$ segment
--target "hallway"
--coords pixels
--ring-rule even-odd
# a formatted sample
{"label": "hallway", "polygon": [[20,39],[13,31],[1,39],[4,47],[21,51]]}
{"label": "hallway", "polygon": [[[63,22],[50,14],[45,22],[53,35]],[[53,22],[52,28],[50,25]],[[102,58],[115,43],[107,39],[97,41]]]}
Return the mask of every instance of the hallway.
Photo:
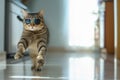
{"label": "hallway", "polygon": [[[85,0],[1,0],[0,6],[1,10],[0,16],[1,20],[0,21],[1,22],[0,37],[0,80],[120,80],[120,75],[119,77],[120,71],[120,22],[119,24],[120,18],[120,0],[89,0],[91,1]],[[23,24],[20,20],[19,22],[18,16],[23,17],[23,15],[21,12],[22,9],[24,9],[31,13],[35,13],[39,11],[40,10],[44,10],[45,14],[44,15],[45,22],[49,29],[50,34],[49,49],[53,50],[52,51],[48,51],[47,54],[46,59],[46,63],[43,68],[41,72],[39,72],[31,71],[31,61],[28,55],[25,55],[22,59],[18,60],[13,60],[13,56],[16,51],[17,44],[21,36],[21,34],[23,30]],[[85,48],[90,49],[90,50],[96,48],[101,49],[105,48],[107,51],[107,53],[102,53],[99,51],[80,51]],[[78,48],[78,50],[74,50],[74,49]]]}
{"label": "hallway", "polygon": [[107,55],[107,59],[105,60],[102,58],[106,55],[100,55],[100,53],[94,52],[50,52],[48,53],[47,54],[46,63],[43,68],[41,72],[39,72],[31,71],[31,62],[28,56],[16,62],[15,60],[9,60],[7,61],[7,65],[5,70],[0,70],[0,80],[115,80],[114,77],[114,59],[113,55]]}

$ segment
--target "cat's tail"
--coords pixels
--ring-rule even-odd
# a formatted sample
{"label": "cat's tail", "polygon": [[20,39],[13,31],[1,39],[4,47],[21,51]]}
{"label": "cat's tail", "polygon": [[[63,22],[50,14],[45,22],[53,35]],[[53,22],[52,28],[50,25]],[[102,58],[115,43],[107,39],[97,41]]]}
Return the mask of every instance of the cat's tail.
{"label": "cat's tail", "polygon": [[17,19],[22,22],[23,22],[23,20],[18,14]]}

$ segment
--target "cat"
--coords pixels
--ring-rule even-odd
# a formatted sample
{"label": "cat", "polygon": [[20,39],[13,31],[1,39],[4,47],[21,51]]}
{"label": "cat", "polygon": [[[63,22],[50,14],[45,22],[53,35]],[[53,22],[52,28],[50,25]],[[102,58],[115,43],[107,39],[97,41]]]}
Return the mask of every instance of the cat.
{"label": "cat", "polygon": [[18,42],[17,46],[17,50],[15,56],[14,54],[14,59],[19,59],[23,57],[24,53],[26,50],[27,48],[30,53],[31,54],[29,54],[32,60],[33,65],[32,65],[31,69],[37,71],[41,71],[41,69],[43,66],[45,62],[45,57],[47,49],[48,43],[48,38],[49,34],[48,29],[45,23],[43,15],[44,15],[44,11],[42,10],[41,10],[37,13],[29,13],[25,10],[22,10],[22,13],[24,18],[20,20],[23,22],[23,30],[22,35],[19,42]]}

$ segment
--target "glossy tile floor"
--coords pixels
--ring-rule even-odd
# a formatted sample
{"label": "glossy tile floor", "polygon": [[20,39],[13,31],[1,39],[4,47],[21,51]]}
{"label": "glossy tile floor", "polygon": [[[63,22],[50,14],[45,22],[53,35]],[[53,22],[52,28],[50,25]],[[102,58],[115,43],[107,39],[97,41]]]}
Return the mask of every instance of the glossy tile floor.
{"label": "glossy tile floor", "polygon": [[[14,63],[14,61],[11,61],[9,60],[6,66],[6,69],[1,69],[0,72],[0,80],[120,80],[120,77],[119,79],[115,78],[114,71],[114,56],[112,55],[107,55],[107,59],[104,60],[104,55],[101,56],[101,54],[96,52],[88,53],[90,52],[52,52],[48,54],[47,55],[46,64],[44,66],[41,72],[39,72],[31,71],[31,61],[28,56],[27,58],[26,56],[26,60],[25,58],[20,61]],[[3,64],[2,62],[1,64]]]}

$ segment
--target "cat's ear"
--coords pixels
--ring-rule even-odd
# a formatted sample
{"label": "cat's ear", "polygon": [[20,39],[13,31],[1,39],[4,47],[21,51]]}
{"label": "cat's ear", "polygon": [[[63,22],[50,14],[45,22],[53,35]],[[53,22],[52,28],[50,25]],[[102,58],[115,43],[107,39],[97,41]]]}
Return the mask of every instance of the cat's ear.
{"label": "cat's ear", "polygon": [[44,10],[43,9],[39,11],[39,15],[42,16],[44,15]]}
{"label": "cat's ear", "polygon": [[22,13],[25,18],[28,14],[28,12],[26,10],[22,9]]}

